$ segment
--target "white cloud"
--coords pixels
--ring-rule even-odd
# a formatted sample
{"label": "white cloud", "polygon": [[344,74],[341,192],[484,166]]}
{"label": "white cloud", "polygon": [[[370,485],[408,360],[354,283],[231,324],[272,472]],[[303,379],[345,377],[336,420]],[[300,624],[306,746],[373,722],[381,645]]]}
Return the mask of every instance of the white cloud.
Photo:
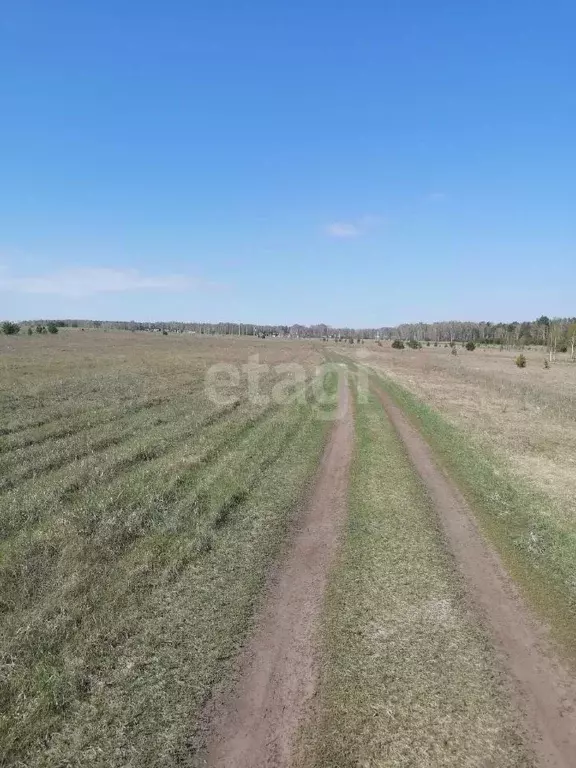
{"label": "white cloud", "polygon": [[355,224],[343,222],[334,222],[326,227],[326,233],[332,237],[341,238],[347,238],[356,237],[361,234],[360,229]]}
{"label": "white cloud", "polygon": [[73,297],[81,297],[101,293],[148,291],[179,292],[192,290],[206,284],[197,279],[183,275],[145,275],[135,269],[99,268],[80,267],[64,269],[47,275],[12,277],[6,269],[0,270],[0,291],[7,292],[33,294],[52,294]]}
{"label": "white cloud", "polygon": [[362,235],[382,222],[382,217],[375,215],[368,214],[352,221],[340,221],[329,224],[326,228],[326,232],[329,236],[337,238],[354,238]]}

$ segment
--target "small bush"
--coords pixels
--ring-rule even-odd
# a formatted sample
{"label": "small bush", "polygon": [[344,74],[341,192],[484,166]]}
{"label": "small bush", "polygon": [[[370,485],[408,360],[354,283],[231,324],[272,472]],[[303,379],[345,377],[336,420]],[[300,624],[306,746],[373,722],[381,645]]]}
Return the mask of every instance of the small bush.
{"label": "small bush", "polygon": [[392,342],[392,348],[395,349],[404,349],[404,343],[400,340],[397,339]]}
{"label": "small bush", "polygon": [[29,326],[27,332],[29,336],[33,335],[33,329],[30,327]]}
{"label": "small bush", "polygon": [[163,329],[162,333],[165,337],[166,336],[168,335],[168,331],[164,330]]}
{"label": "small bush", "polygon": [[465,346],[466,350],[470,351],[471,352],[475,350],[476,348],[476,346],[474,342],[470,341],[468,341]]}
{"label": "small bush", "polygon": [[544,363],[544,369],[550,369],[550,364],[547,358],[546,360],[545,358]]}
{"label": "small bush", "polygon": [[46,330],[44,326],[42,325],[37,325],[36,328],[36,333],[38,334],[42,334],[46,332]]}
{"label": "small bush", "polygon": [[452,355],[456,356],[458,355],[458,351],[456,347],[457,346],[452,346],[451,353]]}
{"label": "small bush", "polygon": [[520,368],[525,368],[527,363],[526,357],[522,354],[521,354],[517,356],[515,360],[515,364]]}
{"label": "small bush", "polygon": [[47,327],[47,331],[51,334],[57,334],[59,331],[58,326],[54,323],[49,323]]}
{"label": "small bush", "polygon": [[419,341],[412,339],[408,342],[408,347],[412,349],[421,349],[422,345]]}
{"label": "small bush", "polygon": [[2,332],[7,335],[16,335],[20,332],[20,327],[18,324],[8,321],[2,322]]}
{"label": "small bush", "polygon": [[569,350],[568,349],[567,345],[563,344],[557,350],[561,353],[565,353]]}

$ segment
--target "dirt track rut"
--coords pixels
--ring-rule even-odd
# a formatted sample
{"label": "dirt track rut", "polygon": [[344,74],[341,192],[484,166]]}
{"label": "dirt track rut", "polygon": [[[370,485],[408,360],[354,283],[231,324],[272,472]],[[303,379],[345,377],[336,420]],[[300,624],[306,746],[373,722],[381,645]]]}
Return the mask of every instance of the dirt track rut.
{"label": "dirt track rut", "polygon": [[337,546],[339,533],[346,513],[348,475],[353,443],[353,422],[347,381],[342,375],[339,392],[339,413],[323,456],[312,495],[300,518],[290,546],[273,579],[253,636],[241,658],[239,681],[233,696],[216,719],[214,734],[208,749],[206,765],[221,768],[284,768],[290,765],[294,738],[302,718],[307,712],[316,687],[317,671],[314,649],[314,635],[320,613],[330,565]]}
{"label": "dirt track rut", "polygon": [[576,685],[570,673],[554,655],[545,630],[530,613],[494,551],[488,546],[476,526],[472,512],[460,493],[438,468],[428,445],[387,394],[377,389],[377,394],[427,489],[437,511],[449,545],[465,578],[474,607],[479,611],[512,682],[512,694],[524,720],[527,738],[539,764],[553,768],[574,768],[576,764]]}

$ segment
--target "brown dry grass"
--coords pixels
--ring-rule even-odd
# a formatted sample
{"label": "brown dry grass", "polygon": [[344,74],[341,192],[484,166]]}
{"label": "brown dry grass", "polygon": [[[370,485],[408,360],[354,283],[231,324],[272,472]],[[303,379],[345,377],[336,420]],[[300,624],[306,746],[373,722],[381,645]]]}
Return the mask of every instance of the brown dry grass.
{"label": "brown dry grass", "polygon": [[385,374],[436,408],[455,425],[464,429],[482,445],[497,453],[509,469],[523,481],[549,496],[553,503],[556,519],[570,525],[576,521],[576,365],[569,362],[567,355],[559,355],[559,361],[546,370],[543,365],[544,351],[525,351],[529,363],[525,369],[518,369],[514,363],[517,351],[478,349],[471,353],[459,347],[457,357],[444,347],[397,351],[385,346],[370,345],[365,351],[370,353],[363,361]]}

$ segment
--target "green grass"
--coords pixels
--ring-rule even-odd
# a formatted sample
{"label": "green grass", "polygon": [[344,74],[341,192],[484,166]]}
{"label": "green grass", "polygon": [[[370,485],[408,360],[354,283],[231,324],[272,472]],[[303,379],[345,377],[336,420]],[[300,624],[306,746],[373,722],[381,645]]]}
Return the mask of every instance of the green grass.
{"label": "green grass", "polygon": [[357,435],[351,477],[348,521],[341,552],[331,577],[325,610],[322,637],[323,659],[316,717],[303,736],[301,765],[340,768],[363,766],[518,766],[527,764],[488,643],[467,612],[460,583],[424,490],[378,401],[371,395],[366,404],[356,403]]}
{"label": "green grass", "polygon": [[[226,679],[250,624],[267,572],[318,463],[331,422],[316,418],[312,401],[279,405],[251,405],[242,387],[234,404],[217,408],[203,397],[203,370],[212,361],[243,362],[254,349],[246,344],[193,343],[188,339],[135,339],[127,334],[106,338],[95,333],[75,347],[79,334],[48,341],[48,347],[24,348],[3,363],[13,383],[0,393],[0,413],[4,417],[0,456],[4,482],[0,495],[0,765],[52,766],[173,766],[187,764],[202,741],[202,711],[216,683]],[[257,346],[272,362],[296,360],[311,364],[318,361],[309,344]]]}
{"label": "green grass", "polygon": [[519,584],[535,608],[550,625],[556,639],[571,658],[576,658],[576,529],[558,519],[554,512],[553,499],[525,485],[508,471],[503,463],[484,446],[477,444],[470,436],[448,422],[440,413],[388,378],[380,376],[375,381],[387,391],[413,422],[431,446],[441,464],[456,482],[474,510],[482,529],[500,553],[510,574]]}

